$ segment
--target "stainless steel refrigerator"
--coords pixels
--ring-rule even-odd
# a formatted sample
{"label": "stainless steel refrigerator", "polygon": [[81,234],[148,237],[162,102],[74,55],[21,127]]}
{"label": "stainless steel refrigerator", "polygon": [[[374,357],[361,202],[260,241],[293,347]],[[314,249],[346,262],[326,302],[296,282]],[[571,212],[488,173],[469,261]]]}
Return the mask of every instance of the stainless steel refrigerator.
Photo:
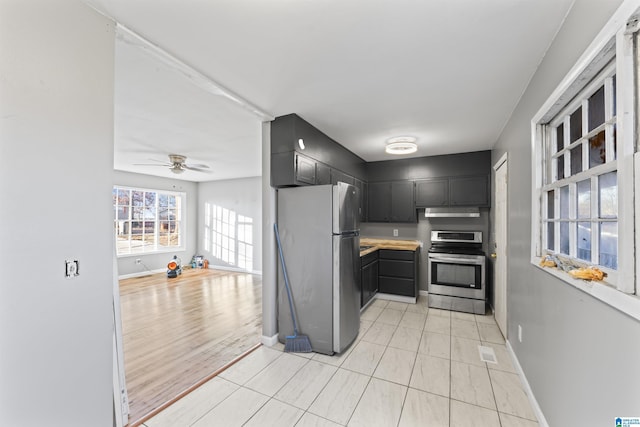
{"label": "stainless steel refrigerator", "polygon": [[[278,189],[278,226],[298,323],[299,333],[309,337],[313,351],[326,354],[341,353],[354,341],[359,332],[360,316],[359,202],[359,195],[356,187],[343,183],[336,185],[324,185]],[[284,343],[287,335],[293,335],[293,326],[286,294],[282,269],[278,265],[278,315],[279,341]]]}

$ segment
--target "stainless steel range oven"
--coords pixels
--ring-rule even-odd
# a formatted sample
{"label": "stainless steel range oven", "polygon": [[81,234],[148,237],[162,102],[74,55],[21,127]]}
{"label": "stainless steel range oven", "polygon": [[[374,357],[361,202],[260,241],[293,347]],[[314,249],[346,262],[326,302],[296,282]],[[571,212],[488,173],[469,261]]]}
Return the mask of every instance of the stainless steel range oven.
{"label": "stainless steel range oven", "polygon": [[482,231],[431,231],[431,247],[428,252],[429,275],[428,286],[428,303],[430,307],[479,314],[485,314],[486,306],[486,257],[482,249]]}

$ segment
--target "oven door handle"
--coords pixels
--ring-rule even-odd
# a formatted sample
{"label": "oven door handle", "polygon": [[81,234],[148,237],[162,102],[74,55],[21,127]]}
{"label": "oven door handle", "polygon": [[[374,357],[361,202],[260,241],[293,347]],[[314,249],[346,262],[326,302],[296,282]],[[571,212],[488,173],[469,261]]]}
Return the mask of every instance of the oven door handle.
{"label": "oven door handle", "polygon": [[438,261],[446,262],[450,262],[460,264],[481,265],[482,265],[481,261],[475,260],[462,259],[458,258],[444,257],[439,256],[433,257],[435,256],[431,256],[428,258],[432,261],[440,262]]}

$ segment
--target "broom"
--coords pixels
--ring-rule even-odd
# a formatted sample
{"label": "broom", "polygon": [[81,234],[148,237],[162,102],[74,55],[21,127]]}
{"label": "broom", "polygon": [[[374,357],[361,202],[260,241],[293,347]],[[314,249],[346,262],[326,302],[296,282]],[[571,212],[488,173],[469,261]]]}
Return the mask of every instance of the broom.
{"label": "broom", "polygon": [[290,287],[282,249],[277,223],[274,223],[274,227],[277,243],[285,284],[290,309],[294,328],[294,335],[290,336],[286,336],[285,352],[294,352],[305,353],[312,352],[311,344],[308,336],[300,335],[298,331],[297,321],[294,309]]}

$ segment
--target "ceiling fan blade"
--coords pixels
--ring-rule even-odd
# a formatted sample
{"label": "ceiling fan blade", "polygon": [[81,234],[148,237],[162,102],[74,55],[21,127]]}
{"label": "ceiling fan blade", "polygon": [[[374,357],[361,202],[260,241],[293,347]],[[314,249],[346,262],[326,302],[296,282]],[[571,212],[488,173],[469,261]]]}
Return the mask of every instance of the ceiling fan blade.
{"label": "ceiling fan blade", "polygon": [[184,163],[185,167],[192,168],[211,169],[210,168],[208,165],[202,164],[192,164],[188,163],[190,164],[185,164]]}
{"label": "ceiling fan blade", "polygon": [[[183,165],[184,168],[190,170],[200,172],[208,173],[212,173],[208,166],[204,165],[208,168],[206,169],[205,169],[198,167],[194,167],[194,165]],[[201,166],[203,165],[199,165],[197,166]]]}

